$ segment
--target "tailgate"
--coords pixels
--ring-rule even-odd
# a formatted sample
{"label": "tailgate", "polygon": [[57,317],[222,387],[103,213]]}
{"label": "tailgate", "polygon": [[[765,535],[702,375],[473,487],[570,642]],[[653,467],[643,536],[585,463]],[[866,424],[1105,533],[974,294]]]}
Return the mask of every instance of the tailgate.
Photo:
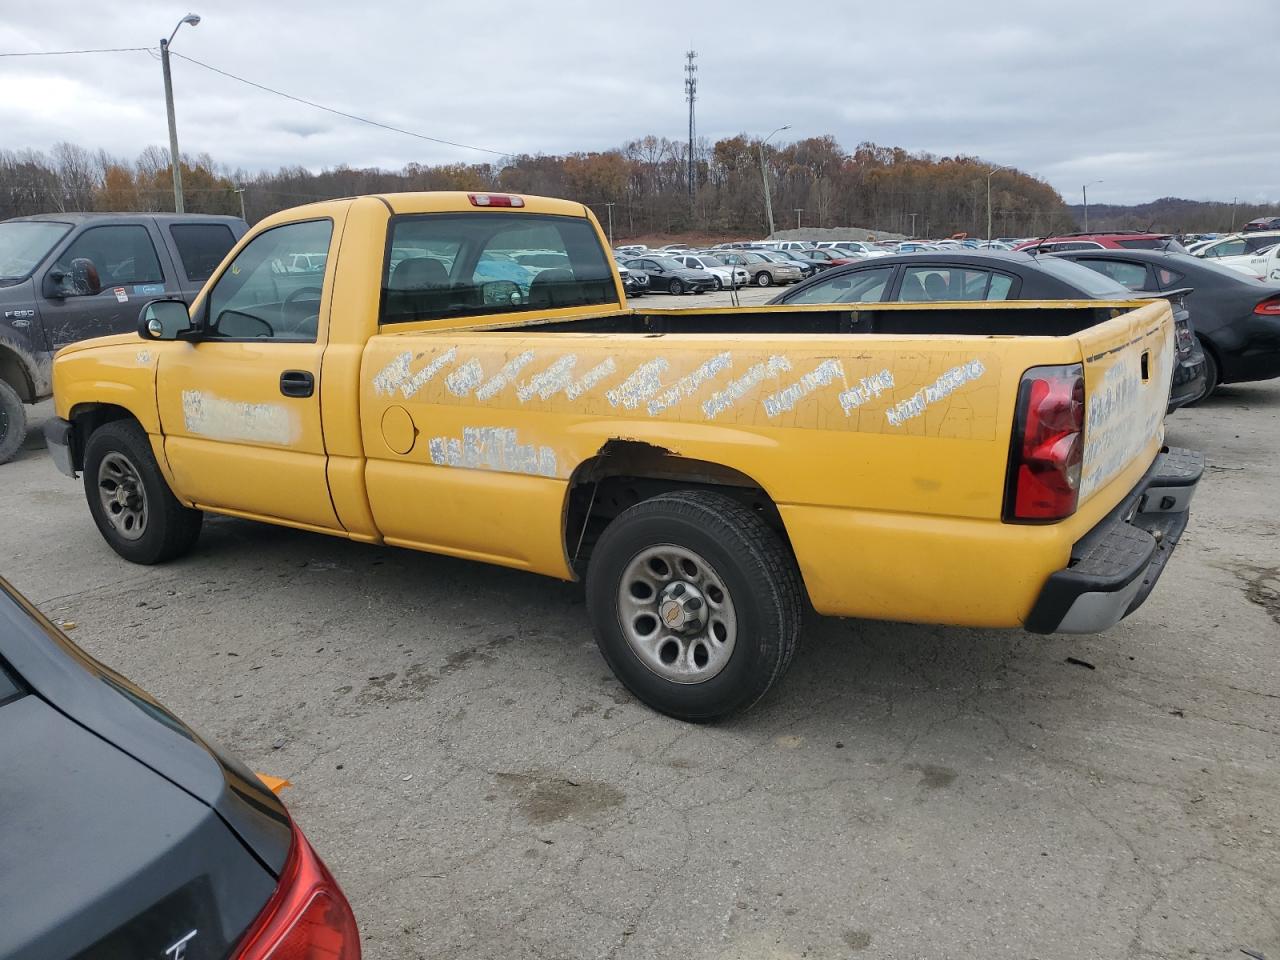
{"label": "tailgate", "polygon": [[[1085,444],[1080,493],[1081,505],[1099,493],[1139,460],[1145,470],[1163,443],[1163,426],[1175,358],[1174,323],[1171,305],[1164,300],[1145,304],[1077,335],[1082,349],[1086,391]],[[1122,489],[1114,499],[1128,492]]]}

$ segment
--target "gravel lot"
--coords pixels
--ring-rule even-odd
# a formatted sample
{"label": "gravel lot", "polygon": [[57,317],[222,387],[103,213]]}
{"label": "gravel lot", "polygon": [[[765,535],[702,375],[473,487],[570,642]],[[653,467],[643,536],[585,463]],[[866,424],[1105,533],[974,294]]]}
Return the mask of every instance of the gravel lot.
{"label": "gravel lot", "polygon": [[0,571],[53,618],[77,621],[74,640],[128,675],[259,770],[291,779],[285,798],[352,898],[370,958],[998,958],[1241,957],[1241,947],[1280,957],[1280,517],[1280,383],[1227,388],[1203,407],[1170,418],[1169,441],[1206,450],[1210,463],[1178,554],[1149,603],[1105,637],[1084,638],[814,619],[788,678],[768,701],[735,723],[687,727],[642,708],[612,678],[589,637],[580,588],[505,570],[221,518],[211,520],[196,554],[168,567],[145,569],[118,560],[95,532],[78,486],[57,474],[35,438],[19,461],[0,467]]}

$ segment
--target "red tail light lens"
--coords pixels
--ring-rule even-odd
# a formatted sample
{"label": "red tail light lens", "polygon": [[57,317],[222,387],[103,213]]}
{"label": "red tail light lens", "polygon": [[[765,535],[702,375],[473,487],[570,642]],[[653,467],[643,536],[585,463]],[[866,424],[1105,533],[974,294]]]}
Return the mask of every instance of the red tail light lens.
{"label": "red tail light lens", "polygon": [[1084,446],[1085,394],[1082,365],[1033,367],[1023,375],[1020,385],[1010,454],[1004,513],[1005,522],[1049,522],[1062,519],[1074,513],[1077,507]]}
{"label": "red tail light lens", "polygon": [[333,877],[295,824],[292,846],[276,891],[240,942],[232,956],[236,960],[361,960],[361,950],[358,929],[349,904]]}
{"label": "red tail light lens", "polygon": [[1280,297],[1272,297],[1257,304],[1254,310],[1255,314],[1267,316],[1280,316]]}
{"label": "red tail light lens", "polygon": [[522,197],[511,195],[480,193],[471,193],[467,195],[474,206],[485,207],[507,207],[516,208],[523,207],[525,203]]}

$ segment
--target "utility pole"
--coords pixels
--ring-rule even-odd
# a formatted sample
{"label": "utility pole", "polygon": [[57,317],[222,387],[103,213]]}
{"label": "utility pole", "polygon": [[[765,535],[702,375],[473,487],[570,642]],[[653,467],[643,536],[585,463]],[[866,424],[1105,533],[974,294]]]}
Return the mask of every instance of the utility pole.
{"label": "utility pole", "polygon": [[235,193],[239,194],[239,198],[241,213],[241,219],[247,221],[245,209],[245,203],[244,194],[246,189],[243,185],[239,185],[233,188]]}
{"label": "utility pole", "polygon": [[1087,186],[1104,182],[1103,180],[1096,180],[1089,183],[1082,185],[1083,209],[1083,226],[1084,232],[1088,233],[1088,211]]}
{"label": "utility pole", "polygon": [[612,210],[615,204],[614,202],[606,202],[605,204],[607,211],[607,221],[608,225],[607,230],[609,244],[612,249],[614,245],[612,215]]}
{"label": "utility pole", "polygon": [[918,215],[917,213],[910,213],[907,215],[911,217],[911,237],[915,239],[916,233],[916,219]]}
{"label": "utility pole", "polygon": [[797,215],[797,225],[796,229],[799,230],[801,227],[801,213],[803,212],[803,208],[794,208]]}
{"label": "utility pole", "polygon": [[697,85],[697,66],[695,62],[697,55],[696,51],[690,50],[686,52],[685,79],[684,83],[686,98],[688,105],[688,146],[687,165],[688,191],[691,202],[695,194],[696,183],[694,149],[695,143],[695,108]]}
{"label": "utility pole", "polygon": [[986,239],[989,243],[992,238],[992,217],[991,194],[991,180],[994,175],[1000,171],[1010,169],[1008,165],[997,167],[989,172],[987,179],[987,224]]}
{"label": "utility pole", "polygon": [[785,124],[772,132],[759,143],[759,153],[764,192],[768,230],[768,235],[771,236],[774,231],[774,223],[771,200],[770,182],[766,165],[764,149],[770,139],[779,132],[790,129],[790,124]]}
{"label": "utility pole", "polygon": [[1234,232],[1235,230],[1236,206],[1237,208],[1238,197],[1233,197],[1230,222],[1228,228],[1228,232]]}
{"label": "utility pole", "polygon": [[181,175],[181,165],[178,145],[174,104],[171,76],[169,49],[172,40],[182,25],[189,24],[194,27],[200,23],[201,19],[199,15],[190,13],[179,20],[169,38],[160,40],[162,67],[169,135],[175,212],[180,214],[185,212]]}

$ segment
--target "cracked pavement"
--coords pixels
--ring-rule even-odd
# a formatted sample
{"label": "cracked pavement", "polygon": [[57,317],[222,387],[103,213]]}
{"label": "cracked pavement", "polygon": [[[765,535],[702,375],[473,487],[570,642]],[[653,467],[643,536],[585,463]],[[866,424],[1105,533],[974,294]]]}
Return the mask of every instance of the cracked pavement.
{"label": "cracked pavement", "polygon": [[811,618],[788,679],[750,714],[716,726],[687,726],[644,709],[614,681],[589,636],[580,587],[497,568],[214,517],[193,556],[161,568],[133,567],[114,556],[93,527],[79,486],[57,474],[34,435],[20,459],[0,468],[0,571],[52,618],[77,622],[71,637],[257,769],[293,781],[282,795],[353,901],[369,958],[959,958],[1240,957],[1242,948],[1280,958],[1280,516],[1280,382],[1228,387],[1205,405],[1170,417],[1168,441],[1205,450],[1209,464],[1176,556],[1147,605],[1105,636],[1078,638]]}

